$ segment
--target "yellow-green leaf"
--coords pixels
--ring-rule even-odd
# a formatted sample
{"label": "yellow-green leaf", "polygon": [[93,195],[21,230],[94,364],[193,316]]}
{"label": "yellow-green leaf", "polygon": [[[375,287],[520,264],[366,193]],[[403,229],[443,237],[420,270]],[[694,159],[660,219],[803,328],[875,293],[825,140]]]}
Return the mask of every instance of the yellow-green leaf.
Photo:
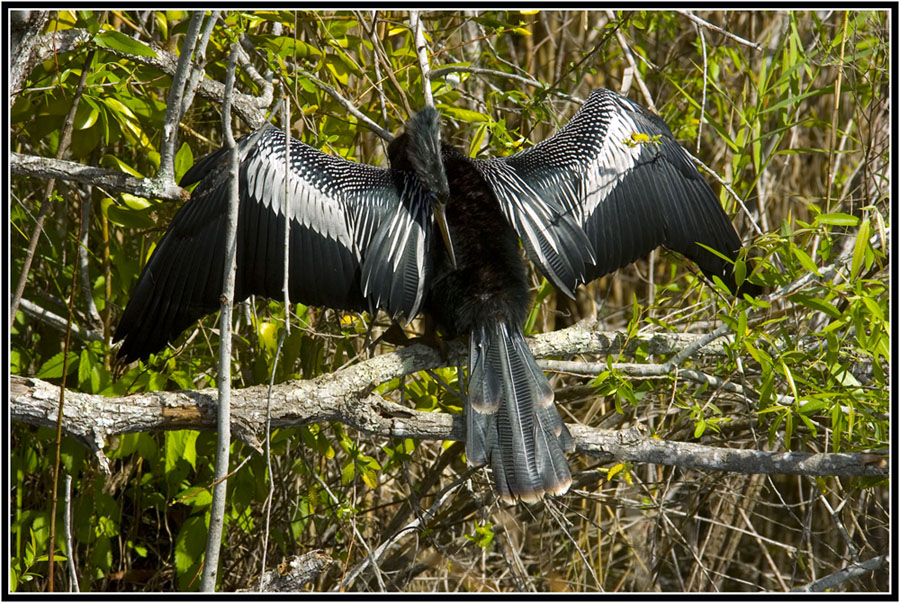
{"label": "yellow-green leaf", "polygon": [[858,274],[865,256],[865,251],[868,246],[868,242],[870,230],[870,223],[867,217],[861,224],[856,239],[851,266],[851,271],[850,278],[851,282],[855,280]]}
{"label": "yellow-green leaf", "polygon": [[819,214],[814,221],[814,225],[823,224],[842,226],[856,226],[860,221],[858,217],[844,213],[837,212],[831,213]]}

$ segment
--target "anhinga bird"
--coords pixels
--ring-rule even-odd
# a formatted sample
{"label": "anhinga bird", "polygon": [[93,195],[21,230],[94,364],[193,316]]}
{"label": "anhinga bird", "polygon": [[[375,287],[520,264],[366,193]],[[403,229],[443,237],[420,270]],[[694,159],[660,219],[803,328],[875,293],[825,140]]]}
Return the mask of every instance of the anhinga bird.
{"label": "anhinga bird", "polygon": [[[527,346],[522,332],[531,299],[518,241],[541,273],[570,297],[577,286],[620,268],[661,245],[694,260],[705,274],[722,278],[733,292],[737,289],[731,265],[699,244],[735,259],[742,244],[717,198],[659,116],[616,93],[595,90],[570,122],[557,134],[522,152],[505,158],[471,159],[441,141],[439,114],[430,107],[413,116],[388,149],[390,169],[372,167],[322,153],[294,139],[290,140],[290,173],[285,174],[285,139],[279,130],[269,125],[240,140],[240,200],[235,301],[254,295],[282,298],[284,227],[290,217],[289,293],[291,301],[348,310],[382,310],[409,320],[424,310],[447,335],[469,337],[469,366],[466,457],[473,464],[491,463],[498,493],[506,500],[530,500],[567,491],[572,479],[564,453],[574,450],[574,442],[553,403],[554,393]],[[114,337],[122,341],[119,356],[130,361],[158,351],[195,320],[218,309],[222,282],[226,212],[225,148],[203,158],[182,178],[182,186],[199,181],[190,201],[178,212],[140,277]],[[745,282],[743,291],[756,292],[756,287]],[[290,187],[288,198],[284,195],[286,176]]]}

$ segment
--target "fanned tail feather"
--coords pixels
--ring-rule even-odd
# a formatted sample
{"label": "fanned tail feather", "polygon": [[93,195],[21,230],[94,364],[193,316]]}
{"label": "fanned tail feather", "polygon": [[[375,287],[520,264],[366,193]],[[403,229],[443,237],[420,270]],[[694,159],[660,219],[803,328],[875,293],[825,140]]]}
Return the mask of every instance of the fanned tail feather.
{"label": "fanned tail feather", "polygon": [[501,322],[476,329],[470,336],[470,378],[467,411],[467,457],[470,463],[483,464],[490,462],[498,492],[504,500],[536,501],[546,494],[563,494],[571,484],[571,475],[564,453],[574,449],[574,441],[563,423],[553,402],[553,391],[529,350],[519,327],[510,327]]}

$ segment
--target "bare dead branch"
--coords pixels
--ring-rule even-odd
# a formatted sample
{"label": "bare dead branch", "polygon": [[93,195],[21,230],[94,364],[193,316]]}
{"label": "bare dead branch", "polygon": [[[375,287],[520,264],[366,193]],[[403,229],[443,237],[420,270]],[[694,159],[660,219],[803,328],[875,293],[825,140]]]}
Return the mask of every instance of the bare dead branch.
{"label": "bare dead branch", "polygon": [[889,562],[889,555],[881,555],[862,562],[854,563],[836,572],[807,585],[792,590],[792,592],[823,592],[827,589],[831,588],[845,581],[876,570],[880,568]]}
{"label": "bare dead branch", "polygon": [[[32,318],[45,323],[57,330],[63,332],[66,330],[66,319],[34,303],[27,299],[23,298],[20,301],[19,309]],[[82,341],[103,341],[103,335],[90,329],[80,327],[73,323],[71,327],[73,335]]]}
{"label": "bare dead branch", "polygon": [[886,452],[860,453],[830,453],[776,452],[722,448],[686,442],[672,442],[643,436],[635,429],[611,432],[593,429],[585,426],[568,424],[569,429],[576,441],[576,450],[600,458],[607,458],[638,463],[650,463],[706,471],[723,471],[735,473],[823,476],[861,476],[888,477],[888,457]]}
{"label": "bare dead branch", "polygon": [[761,51],[762,47],[757,43],[749,41],[717,26],[695,15],[692,11],[686,10],[678,10],[677,12],[685,16],[699,25],[733,40],[736,42],[750,47],[757,51]]}

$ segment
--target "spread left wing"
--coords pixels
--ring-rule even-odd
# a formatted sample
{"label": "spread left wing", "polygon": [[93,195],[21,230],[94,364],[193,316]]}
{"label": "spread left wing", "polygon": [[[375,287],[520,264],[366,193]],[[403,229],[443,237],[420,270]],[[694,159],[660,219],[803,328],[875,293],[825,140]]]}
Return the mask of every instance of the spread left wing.
{"label": "spread left wing", "polygon": [[[384,309],[393,315],[415,316],[423,300],[428,270],[427,241],[431,231],[431,198],[412,173],[374,167],[328,155],[291,138],[289,167],[286,171],[284,133],[270,125],[238,141],[240,168],[235,302],[254,294],[283,299],[285,229],[290,223],[289,292],[291,301],[350,310]],[[182,179],[183,185],[199,181],[189,201],[179,210],[140,276],[113,338],[124,340],[118,354],[126,360],[144,358],[163,347],[197,319],[219,308],[223,280],[227,198],[226,148],[202,158]]]}

